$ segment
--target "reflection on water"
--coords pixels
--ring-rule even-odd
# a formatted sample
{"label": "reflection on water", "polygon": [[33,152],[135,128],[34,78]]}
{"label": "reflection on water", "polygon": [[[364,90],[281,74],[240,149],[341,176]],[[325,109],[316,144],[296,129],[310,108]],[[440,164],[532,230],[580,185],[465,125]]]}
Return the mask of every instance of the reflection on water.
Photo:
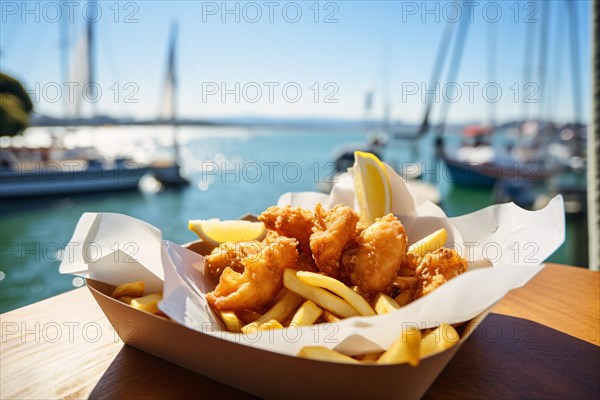
{"label": "reflection on water", "polygon": [[[111,212],[127,214],[144,220],[160,228],[165,239],[180,243],[195,240],[195,235],[187,230],[187,220],[211,218],[232,219],[247,213],[257,213],[276,202],[281,194],[288,191],[313,191],[332,173],[331,152],[339,144],[366,140],[362,133],[310,132],[240,128],[181,128],[183,170],[191,177],[192,185],[178,190],[154,188],[150,190],[51,198],[0,201],[0,237],[2,249],[0,264],[0,312],[4,312],[79,286],[83,283],[81,279],[59,275],[57,271],[64,246],[69,240],[79,218],[83,212]],[[404,162],[423,162],[426,180],[436,183],[442,195],[443,208],[452,216],[468,213],[493,203],[491,191],[453,187],[434,160],[432,138],[426,137],[414,146],[403,143],[390,143],[384,152],[384,158],[391,164],[400,165]],[[168,156],[172,136],[169,128],[138,127],[98,128],[71,134],[73,144],[93,144],[109,156],[132,155],[141,162]],[[567,243],[552,257],[553,261],[585,265],[574,256],[583,254],[576,243]],[[568,221],[568,234],[574,238],[581,232],[581,221]]]}

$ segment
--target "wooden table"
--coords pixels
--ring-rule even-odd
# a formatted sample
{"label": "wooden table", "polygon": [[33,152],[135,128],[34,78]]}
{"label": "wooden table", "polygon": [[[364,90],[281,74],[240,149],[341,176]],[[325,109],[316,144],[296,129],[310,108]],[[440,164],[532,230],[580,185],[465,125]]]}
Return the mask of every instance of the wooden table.
{"label": "wooden table", "polygon": [[[600,273],[572,267],[549,265],[524,287],[509,293],[494,309],[463,346],[424,396],[428,399],[447,398],[592,398],[600,396],[598,380],[600,373]],[[80,288],[29,306],[1,315],[0,364],[0,399],[99,398],[184,398],[208,397],[249,398],[249,395],[176,366],[137,350],[123,345],[86,288]]]}

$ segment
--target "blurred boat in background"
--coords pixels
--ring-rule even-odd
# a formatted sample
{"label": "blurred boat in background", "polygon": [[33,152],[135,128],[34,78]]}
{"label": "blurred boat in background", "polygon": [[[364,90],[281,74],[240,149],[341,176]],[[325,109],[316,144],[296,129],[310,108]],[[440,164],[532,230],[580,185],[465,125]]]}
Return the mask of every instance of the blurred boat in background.
{"label": "blurred boat in background", "polygon": [[[44,147],[27,147],[9,144],[0,147],[0,198],[53,195],[80,194],[85,193],[136,189],[143,176],[151,173],[162,186],[180,186],[189,184],[187,179],[181,176],[179,161],[179,145],[177,139],[176,112],[177,85],[176,72],[176,58],[177,26],[173,23],[167,56],[167,61],[162,110],[162,121],[173,125],[172,159],[161,159],[143,163],[134,161],[132,157],[122,154],[110,159],[104,156],[92,146],[64,146],[64,139],[79,129],[71,127],[48,132],[51,138],[51,145]],[[95,86],[96,62],[95,58],[96,38],[93,19],[88,19],[82,34],[78,39],[72,55],[68,50],[69,37],[67,29],[61,29],[62,56],[61,65],[65,82],[77,82],[81,85],[87,87],[91,98],[95,97]],[[84,101],[83,95],[64,100],[64,111],[66,116],[71,115],[76,119],[81,118],[86,103],[92,107],[89,111],[93,117],[97,112],[92,106],[92,102]]]}
{"label": "blurred boat in background", "polygon": [[99,154],[95,148],[89,147],[67,148],[54,146],[47,148],[8,147],[0,147],[0,199],[10,198],[52,196],[136,189],[142,177],[150,171],[149,166],[140,165],[127,158],[117,158],[113,160],[109,160]]}
{"label": "blurred boat in background", "polygon": [[[326,193],[330,192],[333,186],[333,182],[337,182],[339,176],[353,166],[355,158],[354,153],[357,151],[368,152],[377,156],[381,161],[385,161],[383,154],[383,149],[387,144],[389,139],[386,135],[376,134],[371,134],[369,140],[365,142],[352,142],[343,144],[335,148],[332,153],[332,159],[335,166],[335,175],[333,179],[319,182],[319,190]],[[401,168],[396,167],[393,161],[387,160],[388,165],[396,170],[404,179],[406,185],[411,192],[436,204],[440,204],[441,196],[439,191],[435,184],[425,182],[420,179],[422,174],[421,163],[416,162],[412,163],[403,163]]]}

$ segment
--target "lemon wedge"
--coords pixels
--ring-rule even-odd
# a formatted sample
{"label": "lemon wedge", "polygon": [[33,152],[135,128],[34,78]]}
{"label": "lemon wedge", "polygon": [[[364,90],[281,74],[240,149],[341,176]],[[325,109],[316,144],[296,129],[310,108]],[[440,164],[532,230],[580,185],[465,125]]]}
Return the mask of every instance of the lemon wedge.
{"label": "lemon wedge", "polygon": [[408,252],[419,255],[421,257],[442,247],[443,247],[446,242],[447,238],[447,233],[444,227],[425,237],[413,244],[409,247]]}
{"label": "lemon wedge", "polygon": [[188,225],[189,229],[197,234],[203,240],[216,243],[249,241],[252,240],[262,240],[266,234],[266,229],[262,222],[254,222],[239,220],[233,220],[221,221],[218,219],[212,219],[208,220],[190,220]]}
{"label": "lemon wedge", "polygon": [[374,154],[365,152],[355,151],[355,163],[352,169],[354,180],[355,195],[358,201],[359,208],[360,220],[365,223],[370,225],[374,222],[376,218],[380,218],[391,212],[391,204],[392,200],[390,180],[385,166]]}

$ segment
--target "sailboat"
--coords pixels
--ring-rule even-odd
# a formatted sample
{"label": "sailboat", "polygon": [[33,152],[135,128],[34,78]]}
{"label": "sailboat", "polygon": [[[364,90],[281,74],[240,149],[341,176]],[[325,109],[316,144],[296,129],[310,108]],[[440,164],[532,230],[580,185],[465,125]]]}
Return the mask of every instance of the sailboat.
{"label": "sailboat", "polygon": [[164,87],[164,94],[162,108],[162,114],[164,122],[173,125],[173,161],[155,162],[152,170],[155,178],[164,185],[174,187],[188,185],[189,181],[181,175],[179,162],[180,154],[178,135],[178,129],[176,117],[177,101],[177,92],[178,82],[176,74],[176,49],[178,28],[177,24],[172,24],[167,59],[167,64],[166,77]]}
{"label": "sailboat", "polygon": [[[84,147],[66,148],[56,141],[51,147],[33,148],[10,146],[0,148],[0,199],[90,193],[132,189],[136,189],[142,177],[150,171],[148,166],[139,164],[127,158],[118,158],[114,160],[105,160],[94,147]],[[77,45],[73,60],[74,64],[73,77],[82,85],[94,83],[94,37],[93,22],[88,20],[84,34]],[[82,99],[76,98],[74,104],[76,116],[81,111]],[[64,62],[63,69],[68,65]]]}
{"label": "sailboat", "polygon": [[[490,104],[490,125],[467,126],[463,131],[463,144],[451,156],[445,147],[443,135],[445,130],[447,116],[450,102],[446,101],[442,103],[440,122],[436,127],[436,154],[445,164],[454,184],[464,186],[490,188],[502,181],[528,185],[537,182],[545,180],[557,174],[560,169],[555,165],[547,165],[543,154],[519,147],[516,152],[509,148],[503,149],[492,146],[490,138],[494,131],[494,120],[493,103]],[[449,68],[447,82],[455,81],[460,64],[469,24],[466,18],[461,18],[456,35],[453,52]],[[492,57],[495,46],[494,24],[490,24],[490,43],[488,50],[488,73],[492,76],[495,63]],[[518,153],[529,154],[530,158],[517,157]],[[445,55],[435,60],[443,65]],[[495,80],[490,76],[490,82]]]}

